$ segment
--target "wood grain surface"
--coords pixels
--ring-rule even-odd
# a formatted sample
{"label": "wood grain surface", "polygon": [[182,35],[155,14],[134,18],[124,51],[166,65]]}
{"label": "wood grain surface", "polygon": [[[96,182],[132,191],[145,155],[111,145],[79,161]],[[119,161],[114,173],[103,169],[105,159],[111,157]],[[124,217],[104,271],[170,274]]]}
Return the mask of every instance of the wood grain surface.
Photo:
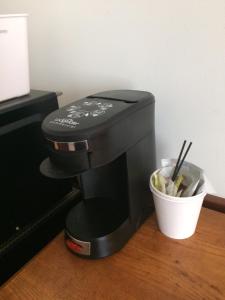
{"label": "wood grain surface", "polygon": [[99,299],[124,299],[145,299],[149,300],[188,299],[214,299],[225,300],[225,214],[204,208],[201,212],[200,218],[196,233],[191,238],[184,240],[173,240],[162,235],[157,228],[155,216],[151,216],[122,250],[110,257],[98,260],[91,260],[79,258],[71,253],[65,248],[62,233],[51,242],[19,272],[0,288],[0,300],[6,300],[15,299],[20,300],[77,299]]}

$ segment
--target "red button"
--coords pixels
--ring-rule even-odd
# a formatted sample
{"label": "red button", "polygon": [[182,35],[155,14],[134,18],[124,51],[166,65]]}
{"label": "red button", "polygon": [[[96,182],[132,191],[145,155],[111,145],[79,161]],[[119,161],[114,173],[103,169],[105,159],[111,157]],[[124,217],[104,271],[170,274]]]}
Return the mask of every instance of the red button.
{"label": "red button", "polygon": [[66,239],[66,243],[69,249],[73,250],[71,251],[80,252],[82,250],[82,246],[78,244],[77,244],[71,240],[70,239]]}

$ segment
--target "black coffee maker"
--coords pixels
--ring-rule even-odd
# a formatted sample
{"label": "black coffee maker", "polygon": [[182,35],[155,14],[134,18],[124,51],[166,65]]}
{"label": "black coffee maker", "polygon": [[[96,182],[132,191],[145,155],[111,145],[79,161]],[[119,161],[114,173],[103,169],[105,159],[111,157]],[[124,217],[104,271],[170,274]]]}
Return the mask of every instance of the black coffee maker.
{"label": "black coffee maker", "polygon": [[95,94],[74,102],[48,115],[42,123],[42,129],[49,148],[49,157],[41,165],[41,172],[48,177],[57,178],[69,178],[73,177],[81,196],[81,200],[68,214],[65,225],[65,238],[66,244],[70,250],[83,257],[96,258],[105,257],[121,249],[143,222],[153,209],[153,205],[148,186],[149,175],[155,170],[155,144],[154,121],[154,97],[151,93],[133,90],[114,90]]}

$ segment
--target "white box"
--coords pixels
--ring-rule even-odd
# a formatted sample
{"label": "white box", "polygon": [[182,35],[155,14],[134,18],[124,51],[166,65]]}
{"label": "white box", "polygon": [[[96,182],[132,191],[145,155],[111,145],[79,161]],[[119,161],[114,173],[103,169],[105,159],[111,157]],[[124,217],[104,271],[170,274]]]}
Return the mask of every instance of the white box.
{"label": "white box", "polygon": [[0,101],[9,99],[27,94],[30,92],[29,71],[28,48],[27,21],[27,14],[16,14],[12,15],[0,15]]}

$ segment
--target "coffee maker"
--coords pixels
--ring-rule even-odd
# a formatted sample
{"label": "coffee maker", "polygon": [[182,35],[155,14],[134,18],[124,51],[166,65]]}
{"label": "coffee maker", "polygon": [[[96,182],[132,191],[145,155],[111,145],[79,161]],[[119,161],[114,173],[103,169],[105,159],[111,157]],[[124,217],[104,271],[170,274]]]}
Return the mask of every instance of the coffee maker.
{"label": "coffee maker", "polygon": [[48,145],[49,157],[42,162],[40,169],[45,176],[58,179],[73,178],[76,186],[80,191],[80,201],[68,213],[65,223],[65,241],[68,248],[73,252],[81,256],[91,258],[98,258],[108,256],[121,249],[140,226],[153,209],[153,204],[148,187],[149,176],[155,169],[155,143],[154,120],[154,96],[148,92],[133,90],[113,90],[95,94],[74,102],[49,114],[42,123],[42,130]]}

